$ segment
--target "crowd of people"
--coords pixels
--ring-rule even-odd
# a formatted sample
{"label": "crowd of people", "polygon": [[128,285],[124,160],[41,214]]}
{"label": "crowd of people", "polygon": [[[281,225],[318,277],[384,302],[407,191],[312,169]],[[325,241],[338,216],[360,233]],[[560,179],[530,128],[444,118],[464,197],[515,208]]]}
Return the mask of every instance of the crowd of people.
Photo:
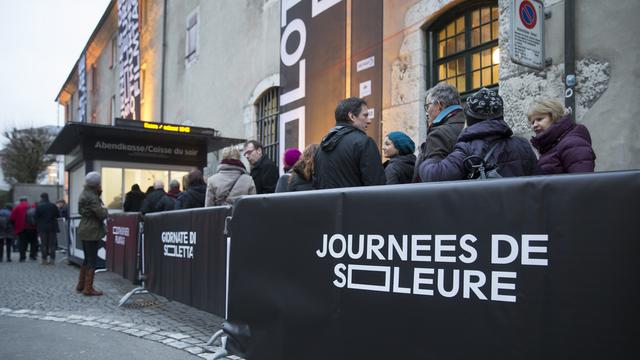
{"label": "crowd of people", "polygon": [[19,262],[25,262],[28,254],[31,260],[36,261],[40,250],[43,265],[55,265],[56,250],[58,245],[57,236],[59,232],[58,218],[68,218],[68,206],[64,200],[59,200],[54,204],[49,199],[49,193],[41,193],[39,202],[29,203],[27,196],[21,196],[17,205],[10,203],[5,204],[4,208],[0,209],[0,262],[4,261],[5,253],[7,262],[12,262],[12,251],[17,248],[19,255]]}
{"label": "crowd of people", "polygon": [[231,205],[243,195],[361,186],[472,179],[490,173],[495,177],[508,177],[594,171],[596,157],[591,145],[591,138],[585,126],[576,123],[558,100],[546,98],[535,99],[531,104],[527,116],[535,135],[530,141],[515,135],[503,118],[504,102],[495,91],[484,88],[466,98],[464,106],[457,88],[446,83],[440,83],[428,91],[424,108],[427,121],[426,139],[416,150],[416,144],[411,137],[400,131],[389,132],[383,139],[382,154],[387,160],[383,162],[377,144],[365,133],[370,122],[367,101],[355,97],[342,100],[335,109],[335,126],[327,133],[319,144],[311,144],[303,151],[293,148],[286,149],[282,157],[284,174],[279,176],[278,167],[264,152],[263,144],[253,139],[244,144],[244,155],[249,165],[249,170],[241,160],[240,150],[233,146],[223,149],[220,163],[215,174],[205,180],[199,169],[190,172],[184,182],[186,190],[180,193],[180,182],[173,180],[169,185],[169,191],[165,193],[163,181],[156,181],[145,195],[136,183],[125,197],[124,211],[139,211],[143,213],[208,206]]}

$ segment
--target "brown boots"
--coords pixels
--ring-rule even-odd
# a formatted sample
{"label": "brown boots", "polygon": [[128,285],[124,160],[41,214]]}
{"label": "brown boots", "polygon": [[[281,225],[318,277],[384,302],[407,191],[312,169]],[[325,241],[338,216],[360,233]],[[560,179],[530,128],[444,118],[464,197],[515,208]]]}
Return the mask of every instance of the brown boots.
{"label": "brown boots", "polygon": [[78,292],[82,292],[84,289],[84,288],[86,273],[87,268],[83,265],[80,270],[78,282],[76,287],[76,291]]}
{"label": "brown boots", "polygon": [[103,293],[94,289],[93,284],[95,273],[95,269],[86,267],[87,266],[82,266],[80,270],[79,278],[78,283],[76,287],[76,291],[81,292],[86,296],[99,296],[103,295]]}

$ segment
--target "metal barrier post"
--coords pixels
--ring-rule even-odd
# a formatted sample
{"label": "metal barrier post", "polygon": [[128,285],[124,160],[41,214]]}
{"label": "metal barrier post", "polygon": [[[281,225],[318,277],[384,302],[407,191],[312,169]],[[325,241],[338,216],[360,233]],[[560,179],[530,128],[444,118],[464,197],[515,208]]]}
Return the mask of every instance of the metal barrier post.
{"label": "metal barrier post", "polygon": [[141,286],[135,288],[123,296],[118,305],[120,307],[124,305],[129,299],[135,295],[144,294],[149,294],[156,300],[158,299],[154,294],[145,289],[145,281],[146,277],[144,273],[145,264],[144,261],[144,222],[139,222],[138,234],[140,241],[138,241],[137,254],[141,265],[139,273],[139,278],[141,282]]}

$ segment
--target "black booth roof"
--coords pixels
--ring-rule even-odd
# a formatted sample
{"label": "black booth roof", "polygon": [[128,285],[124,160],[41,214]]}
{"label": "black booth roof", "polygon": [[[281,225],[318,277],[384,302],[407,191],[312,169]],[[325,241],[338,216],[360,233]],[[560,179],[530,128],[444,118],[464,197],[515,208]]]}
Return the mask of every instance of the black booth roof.
{"label": "black booth roof", "polygon": [[121,126],[117,126],[81,123],[68,123],[62,129],[47,150],[47,154],[68,154],[79,145],[81,145],[86,138],[95,138],[97,137],[105,139],[114,138],[128,138],[143,142],[157,142],[158,140],[182,143],[188,143],[192,145],[202,146],[206,146],[208,152],[215,151],[226,147],[244,142],[246,140],[241,139],[216,136],[217,130],[206,128],[193,128],[199,130],[197,133],[176,133],[147,129],[141,127]]}

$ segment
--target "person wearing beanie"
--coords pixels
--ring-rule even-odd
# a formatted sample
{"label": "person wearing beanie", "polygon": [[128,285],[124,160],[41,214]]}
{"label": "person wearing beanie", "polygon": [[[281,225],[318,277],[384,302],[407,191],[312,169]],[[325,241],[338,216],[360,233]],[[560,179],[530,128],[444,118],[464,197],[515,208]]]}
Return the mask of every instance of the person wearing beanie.
{"label": "person wearing beanie", "polygon": [[527,176],[534,173],[537,159],[528,141],[521,137],[513,136],[513,132],[503,118],[503,100],[495,91],[484,88],[468,97],[464,110],[468,125],[461,133],[452,153],[442,160],[427,160],[421,164],[419,170],[420,178],[425,181],[462,180],[468,178],[471,167],[464,164],[472,159],[483,159],[490,150],[494,149],[486,163],[490,168],[495,169],[503,177]]}
{"label": "person wearing beanie", "polygon": [[436,161],[440,161],[453,151],[457,139],[465,124],[465,117],[458,90],[453,86],[444,82],[441,82],[429,90],[425,100],[425,110],[427,121],[427,133],[426,140],[420,145],[420,149],[414,169],[413,182],[420,182],[419,170],[420,164],[427,160]]}
{"label": "person wearing beanie", "polygon": [[283,167],[284,173],[280,176],[276,185],[275,192],[286,192],[288,188],[288,184],[291,174],[293,167],[300,158],[301,153],[298,149],[294,148],[290,148],[285,151],[283,158]]}
{"label": "person wearing beanie", "polygon": [[48,193],[45,192],[40,195],[41,200],[37,205],[35,212],[36,228],[41,240],[42,262],[43,266],[48,264],[52,265],[55,264],[55,252],[57,248],[57,233],[59,232],[58,219],[60,215],[58,207],[50,201]]}
{"label": "person wearing beanie", "polygon": [[414,154],[415,148],[415,144],[409,136],[402,132],[398,131],[394,131],[387,134],[384,140],[382,148],[383,155],[389,159],[383,164],[386,178],[386,184],[403,184],[412,182],[416,158]]}
{"label": "person wearing beanie", "polygon": [[95,270],[97,266],[98,252],[100,241],[106,234],[104,222],[108,216],[108,211],[105,207],[100,197],[102,193],[101,182],[101,175],[97,172],[89,172],[85,178],[85,187],[78,200],[78,212],[81,218],[76,234],[77,240],[81,241],[84,255],[83,263],[80,270],[79,279],[75,289],[79,292],[83,292],[84,296],[99,296],[104,293],[93,288]]}

